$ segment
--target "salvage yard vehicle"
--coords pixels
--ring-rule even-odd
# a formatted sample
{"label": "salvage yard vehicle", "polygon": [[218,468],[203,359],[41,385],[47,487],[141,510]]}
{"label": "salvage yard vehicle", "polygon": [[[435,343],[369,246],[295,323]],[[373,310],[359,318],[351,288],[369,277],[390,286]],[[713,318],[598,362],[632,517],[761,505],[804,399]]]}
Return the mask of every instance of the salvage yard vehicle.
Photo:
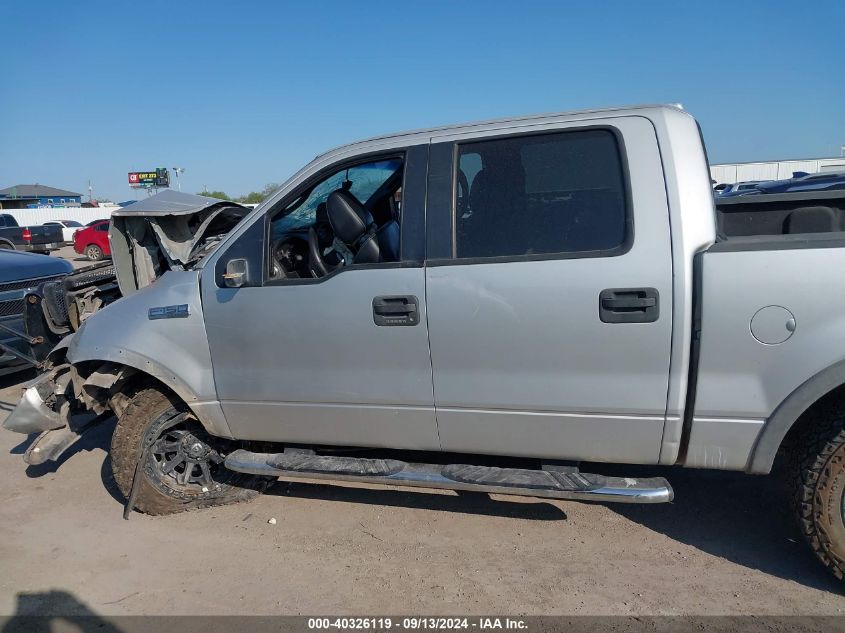
{"label": "salvage yard vehicle", "polygon": [[33,363],[30,354],[30,347],[33,338],[36,346],[43,342],[35,337],[31,337],[26,334],[24,320],[27,293],[48,282],[60,279],[67,275],[72,269],[70,263],[64,260],[31,253],[16,252],[6,249],[0,249],[0,376],[32,367]]}
{"label": "salvage yard vehicle", "polygon": [[58,226],[36,225],[21,227],[13,215],[0,213],[0,249],[24,251],[45,254],[57,249],[63,244],[62,228]]}
{"label": "salvage yard vehicle", "polygon": [[62,240],[64,244],[73,243],[75,233],[84,227],[80,222],[73,220],[56,220],[42,223],[45,226],[58,226],[62,231]]}
{"label": "salvage yard vehicle", "polygon": [[111,251],[108,234],[110,225],[109,219],[94,223],[77,231],[73,235],[73,242],[74,250],[77,254],[84,255],[91,261],[99,261],[111,255]]}
{"label": "salvage yard vehicle", "polygon": [[[580,500],[655,503],[672,501],[673,489],[662,476],[642,479],[601,474],[603,464],[673,465],[764,474],[784,470],[801,531],[823,564],[841,579],[845,570],[845,292],[838,291],[845,254],[845,197],[834,192],[813,201],[794,193],[767,207],[714,208],[705,152],[696,120],[677,106],[645,106],[518,118],[408,132],[347,145],[317,157],[255,209],[169,191],[115,213],[110,237],[120,295],[91,308],[47,357],[48,370],[28,386],[4,427],[37,436],[24,457],[29,464],[55,459],[87,428],[77,421],[81,411],[118,416],[110,450],[114,477],[130,508],[159,514],[249,499],[275,478],[343,480]],[[96,288],[88,291],[87,306],[100,297]],[[583,461],[599,472],[582,472]]]}

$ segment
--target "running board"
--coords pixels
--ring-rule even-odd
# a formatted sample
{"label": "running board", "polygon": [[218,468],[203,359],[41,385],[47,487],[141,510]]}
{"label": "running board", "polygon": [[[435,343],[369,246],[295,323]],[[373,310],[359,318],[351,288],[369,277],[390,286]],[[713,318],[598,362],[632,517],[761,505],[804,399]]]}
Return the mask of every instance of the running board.
{"label": "running board", "polygon": [[663,477],[637,479],[573,472],[504,468],[455,464],[448,465],[412,463],[391,459],[373,459],[342,456],[321,456],[299,453],[256,453],[237,449],[226,457],[225,465],[228,469],[243,473],[273,477],[319,479],[472,491],[490,493],[562,499],[631,503],[660,503],[673,501],[673,489]]}

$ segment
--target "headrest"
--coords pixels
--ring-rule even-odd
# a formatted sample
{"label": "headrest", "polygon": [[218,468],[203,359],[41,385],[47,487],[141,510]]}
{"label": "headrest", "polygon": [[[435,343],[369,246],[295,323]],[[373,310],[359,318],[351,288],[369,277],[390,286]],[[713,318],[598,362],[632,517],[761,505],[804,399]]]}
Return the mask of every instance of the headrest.
{"label": "headrest", "polygon": [[837,217],[833,209],[829,207],[817,206],[812,207],[805,207],[799,208],[793,211],[787,216],[786,223],[786,234],[813,233],[823,233],[834,232],[838,230],[838,224]]}
{"label": "headrest", "polygon": [[336,236],[346,244],[351,245],[362,235],[368,231],[373,222],[372,216],[360,202],[349,192],[341,189],[331,193],[326,200],[326,205],[329,221]]}

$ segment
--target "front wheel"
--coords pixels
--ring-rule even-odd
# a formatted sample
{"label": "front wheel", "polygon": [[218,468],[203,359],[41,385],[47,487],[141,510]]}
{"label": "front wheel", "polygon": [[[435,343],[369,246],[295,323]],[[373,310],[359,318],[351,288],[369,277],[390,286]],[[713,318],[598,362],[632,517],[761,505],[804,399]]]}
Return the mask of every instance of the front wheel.
{"label": "front wheel", "polygon": [[94,244],[90,244],[85,249],[85,253],[87,258],[92,261],[98,261],[102,259],[104,255],[102,249],[98,246]]}
{"label": "front wheel", "polygon": [[138,462],[144,447],[148,446],[147,456],[138,475],[141,479],[134,508],[149,514],[160,515],[196,508],[220,505],[250,500],[262,492],[267,486],[269,479],[229,471],[223,464],[226,454],[237,447],[236,443],[209,435],[178,398],[154,388],[146,388],[135,394],[119,419],[112,438],[111,455],[113,476],[119,489],[127,498],[130,494]]}
{"label": "front wheel", "polygon": [[845,579],[845,417],[819,423],[813,428],[796,453],[794,464],[794,504],[801,532],[818,558],[839,579]]}

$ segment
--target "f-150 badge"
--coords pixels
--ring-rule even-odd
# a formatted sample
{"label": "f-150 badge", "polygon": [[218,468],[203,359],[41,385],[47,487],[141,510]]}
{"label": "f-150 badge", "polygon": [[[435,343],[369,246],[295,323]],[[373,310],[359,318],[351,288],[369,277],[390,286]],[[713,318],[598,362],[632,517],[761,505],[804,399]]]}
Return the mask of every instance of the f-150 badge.
{"label": "f-150 badge", "polygon": [[176,318],[185,318],[189,316],[189,308],[188,304],[182,304],[178,305],[174,305],[149,308],[148,316],[149,320]]}

